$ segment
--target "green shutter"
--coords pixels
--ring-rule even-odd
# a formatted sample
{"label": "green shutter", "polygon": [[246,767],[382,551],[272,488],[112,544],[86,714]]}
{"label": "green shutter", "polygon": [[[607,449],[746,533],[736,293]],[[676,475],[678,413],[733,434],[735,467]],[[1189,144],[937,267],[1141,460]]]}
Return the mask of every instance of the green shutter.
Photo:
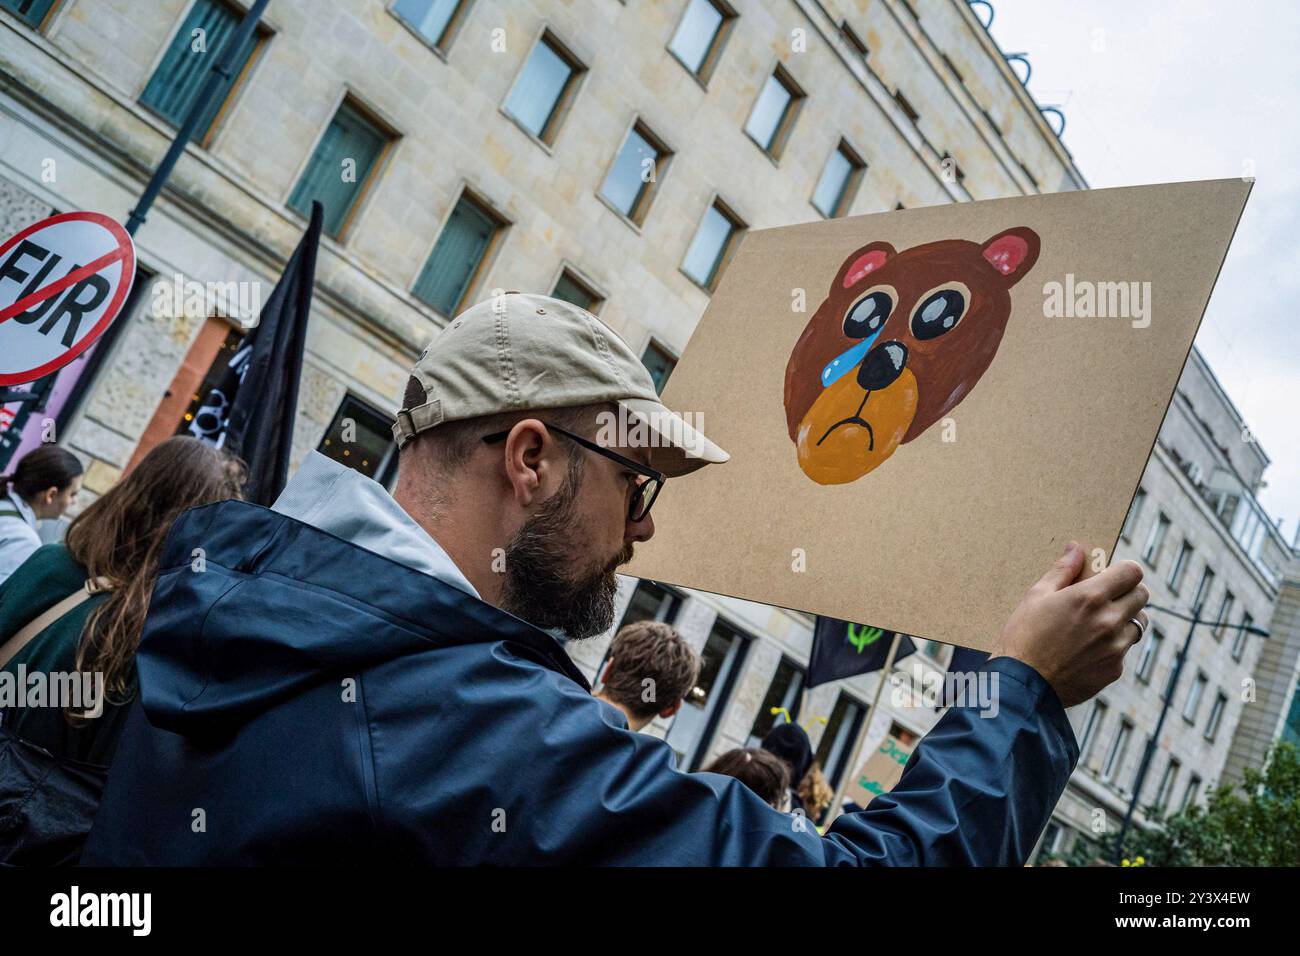
{"label": "green shutter", "polygon": [[[197,0],[141,96],[141,102],[175,126],[181,125],[211,73],[212,67],[223,54],[225,46],[242,17],[219,0]],[[228,89],[219,89],[206,106],[194,131],[194,139],[201,139],[206,135],[224,102]],[[238,76],[249,61],[257,41],[255,30],[240,48],[233,64],[232,76]],[[197,29],[202,31],[202,50],[195,50]]]}
{"label": "green shutter", "polygon": [[54,4],[54,0],[0,0],[0,5],[12,12],[33,28],[39,28],[48,13]]}
{"label": "green shutter", "polygon": [[561,275],[552,292],[553,297],[567,301],[591,312],[596,302],[595,298],[588,290],[573,279],[567,271]]}
{"label": "green shutter", "polygon": [[496,223],[469,199],[462,197],[449,219],[413,289],[413,294],[443,314],[450,317],[462,299],[486,252],[497,229]]}
{"label": "green shutter", "polygon": [[[387,137],[346,101],[340,108],[319,143],[306,169],[289,198],[289,205],[305,215],[309,214],[312,200],[319,200],[324,208],[323,227],[326,233],[337,238],[347,217],[371,174],[387,141]],[[346,160],[355,161],[355,168],[346,167],[356,175],[344,178]]]}

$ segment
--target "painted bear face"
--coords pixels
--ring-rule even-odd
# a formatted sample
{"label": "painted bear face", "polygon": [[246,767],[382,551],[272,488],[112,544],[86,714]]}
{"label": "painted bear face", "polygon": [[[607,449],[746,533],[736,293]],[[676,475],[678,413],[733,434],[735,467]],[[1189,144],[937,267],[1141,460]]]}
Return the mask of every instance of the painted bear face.
{"label": "painted bear face", "polygon": [[881,464],[904,442],[914,439],[957,405],[969,393],[992,362],[1010,315],[1010,290],[1033,266],[1039,254],[1039,236],[1026,226],[1005,230],[982,244],[963,240],[936,241],[897,252],[889,243],[875,242],[854,251],[842,264],[827,295],[795,344],[786,369],[784,399],[788,430],[802,470],[820,485],[853,482]]}

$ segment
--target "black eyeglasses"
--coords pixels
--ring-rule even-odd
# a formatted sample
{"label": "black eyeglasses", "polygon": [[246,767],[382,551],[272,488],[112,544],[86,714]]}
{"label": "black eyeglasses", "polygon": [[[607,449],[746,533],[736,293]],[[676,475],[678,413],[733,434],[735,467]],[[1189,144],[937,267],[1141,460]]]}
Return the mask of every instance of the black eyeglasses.
{"label": "black eyeglasses", "polygon": [[[643,480],[637,482],[629,505],[628,520],[632,522],[641,521],[647,516],[666,480],[663,473],[596,444],[580,436],[547,422],[542,421],[547,428],[566,437],[585,448],[617,463],[641,476]],[[509,435],[509,429],[485,436],[482,441],[489,444],[504,440]]]}

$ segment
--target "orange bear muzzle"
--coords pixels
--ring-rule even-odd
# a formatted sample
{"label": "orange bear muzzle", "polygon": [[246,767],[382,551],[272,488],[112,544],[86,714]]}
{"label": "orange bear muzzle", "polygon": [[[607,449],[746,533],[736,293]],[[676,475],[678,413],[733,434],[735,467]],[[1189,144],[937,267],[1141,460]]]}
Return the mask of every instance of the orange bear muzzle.
{"label": "orange bear muzzle", "polygon": [[851,482],[870,472],[893,454],[907,432],[916,413],[918,398],[917,380],[909,369],[904,368],[887,388],[864,392],[854,375],[844,375],[821,392],[800,422],[796,440],[798,464],[808,477],[820,484],[827,485]]}

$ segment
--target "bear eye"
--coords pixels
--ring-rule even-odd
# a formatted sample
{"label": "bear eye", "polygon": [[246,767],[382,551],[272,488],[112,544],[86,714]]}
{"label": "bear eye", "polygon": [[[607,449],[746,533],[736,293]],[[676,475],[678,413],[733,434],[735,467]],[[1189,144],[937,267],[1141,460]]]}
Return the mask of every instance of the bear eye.
{"label": "bear eye", "polygon": [[939,337],[954,328],[962,318],[966,305],[965,298],[960,290],[952,289],[943,289],[935,292],[923,300],[912,315],[912,333],[917,340],[925,341]]}
{"label": "bear eye", "polygon": [[852,339],[862,339],[876,334],[888,319],[893,307],[893,300],[889,294],[882,290],[873,290],[860,299],[846,312],[843,326],[845,335]]}

